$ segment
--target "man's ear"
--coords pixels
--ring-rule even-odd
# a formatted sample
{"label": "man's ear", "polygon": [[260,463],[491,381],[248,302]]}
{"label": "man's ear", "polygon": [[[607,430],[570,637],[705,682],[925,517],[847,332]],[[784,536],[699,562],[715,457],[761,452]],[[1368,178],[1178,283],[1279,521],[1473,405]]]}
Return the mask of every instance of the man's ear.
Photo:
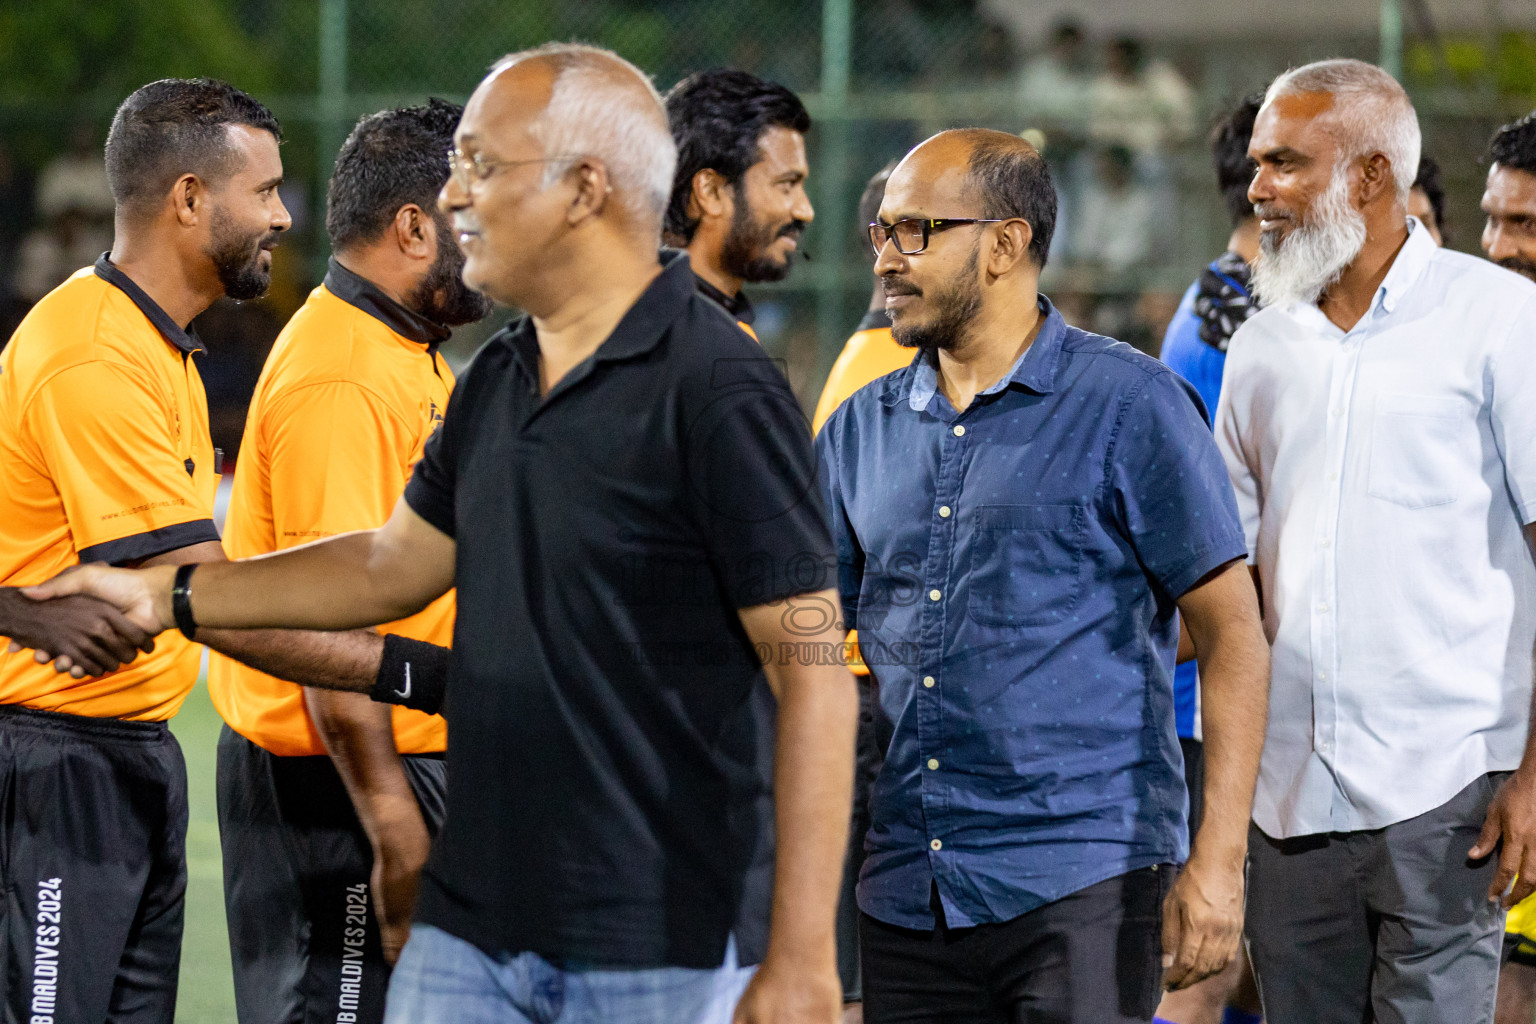
{"label": "man's ear", "polygon": [[1033,239],[1033,226],[1026,220],[1015,218],[995,226],[996,230],[990,233],[992,237],[991,248],[983,262],[990,277],[1000,277],[1012,271],[1021,264],[1027,264],[1029,260],[1029,247]]}
{"label": "man's ear", "polygon": [[203,181],[195,174],[188,173],[180,176],[171,186],[170,199],[174,212],[179,224],[184,227],[197,227],[208,214],[209,193]]}
{"label": "man's ear", "polygon": [[1379,199],[1385,193],[1395,192],[1395,180],[1390,162],[1386,156],[1378,152],[1365,157],[1361,163],[1362,175],[1360,186],[1360,198],[1362,206],[1367,206]]}
{"label": "man's ear", "polygon": [[434,236],[430,218],[417,204],[407,203],[397,210],[392,227],[395,241],[402,253],[414,260],[431,260],[434,255]]}
{"label": "man's ear", "polygon": [[694,173],[688,207],[689,217],[696,219],[731,217],[734,212],[734,193],[725,177],[710,167]]}
{"label": "man's ear", "polygon": [[574,226],[591,217],[600,216],[610,198],[612,187],[606,166],[600,161],[582,158],[567,172],[575,176],[577,187],[567,212],[567,223]]}

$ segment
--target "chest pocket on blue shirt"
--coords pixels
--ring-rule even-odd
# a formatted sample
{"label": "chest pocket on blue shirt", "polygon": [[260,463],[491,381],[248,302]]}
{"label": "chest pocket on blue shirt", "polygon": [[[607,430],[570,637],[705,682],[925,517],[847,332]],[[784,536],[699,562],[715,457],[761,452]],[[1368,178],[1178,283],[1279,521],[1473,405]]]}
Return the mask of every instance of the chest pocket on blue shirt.
{"label": "chest pocket on blue shirt", "polygon": [[1071,505],[995,505],[978,507],[968,586],[968,614],[981,625],[1009,627],[1040,626],[1062,621],[1074,609],[1082,592],[1087,524],[1087,508]]}

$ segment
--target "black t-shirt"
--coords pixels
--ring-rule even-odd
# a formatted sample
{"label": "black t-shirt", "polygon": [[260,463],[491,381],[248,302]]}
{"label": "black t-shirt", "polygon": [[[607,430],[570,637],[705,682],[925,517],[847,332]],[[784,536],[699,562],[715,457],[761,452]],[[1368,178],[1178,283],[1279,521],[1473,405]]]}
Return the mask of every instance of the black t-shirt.
{"label": "black t-shirt", "polygon": [[423,876],[418,918],[491,951],[533,951],[555,962],[616,966],[718,967],[734,930],[743,963],[756,963],[765,951],[772,861],[771,696],[765,703],[762,666],[736,611],[827,587],[835,558],[814,473],[811,439],[802,413],[781,373],[718,307],[698,294],[685,257],[672,257],[598,351],[540,399],[536,334],[530,321],[517,322],[490,340],[457,386],[445,418],[404,493],[413,510],[456,540],[457,617],[450,688],[448,817]]}

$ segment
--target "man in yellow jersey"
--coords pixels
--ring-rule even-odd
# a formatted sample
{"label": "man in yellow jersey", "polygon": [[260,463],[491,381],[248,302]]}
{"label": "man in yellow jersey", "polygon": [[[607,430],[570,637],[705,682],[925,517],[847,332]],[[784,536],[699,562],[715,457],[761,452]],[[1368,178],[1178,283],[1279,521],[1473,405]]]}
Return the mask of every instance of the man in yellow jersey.
{"label": "man in yellow jersey", "polygon": [[[834,411],[852,394],[870,382],[907,366],[913,360],[913,351],[897,344],[892,337],[890,319],[885,309],[885,295],[879,279],[875,278],[868,308],[856,331],[848,340],[829,373],[813,416],[812,429],[817,432]],[[876,220],[888,177],[898,162],[893,160],[876,173],[867,183],[858,204],[857,228],[862,250],[867,244],[868,225]]]}
{"label": "man in yellow jersey", "polygon": [[701,293],[721,306],[755,339],[753,307],[742,291],[742,284],[783,280],[787,276],[801,237],[815,215],[805,189],[808,167],[804,140],[812,121],[798,97],[783,86],[737,70],[719,69],[689,75],[667,93],[664,103],[679,156],[664,226],[664,242],[687,251]]}
{"label": "man in yellow jersey", "polygon": [[[251,403],[226,526],[225,548],[232,559],[260,555],[347,531],[376,528],[386,521],[427,441],[441,421],[455,377],[437,350],[452,328],[488,315],[491,304],[459,279],[463,261],[445,216],[435,209],[461,107],[435,100],[428,105],[380,112],[360,121],[340,151],[329,187],[326,225],[333,253],[327,276],[277,339]],[[408,931],[418,875],[443,815],[445,727],[442,717],[371,701],[366,694],[303,688],[215,654],[210,661],[209,688],[226,724],[219,745],[219,815],[236,1004],[241,1024],[291,1024],[343,1020],[360,1024],[381,1021],[389,969]],[[387,645],[450,645],[455,605],[451,591],[408,619],[383,627]],[[376,917],[370,896],[376,889],[385,919]]]}
{"label": "man in yellow jersey", "polygon": [[[253,299],[267,288],[271,248],[290,220],[276,192],[281,179],[278,123],[255,99],[221,82],[167,80],[144,86],[118,108],[105,150],[116,209],[114,249],[44,298],[18,328],[0,361],[0,584],[33,584],[77,563],[148,564],[186,561],[219,544],[212,511],[218,469],[208,430],[206,400],[194,357],[204,349],[187,324],[221,294]],[[201,649],[178,636],[167,636],[131,664],[98,678],[77,679],[35,662],[31,653],[0,653],[0,845],[0,876],[6,889],[4,1017],[14,1020],[170,1021],[174,1011],[185,884],[186,776],[179,748],[166,727],[197,678]]]}

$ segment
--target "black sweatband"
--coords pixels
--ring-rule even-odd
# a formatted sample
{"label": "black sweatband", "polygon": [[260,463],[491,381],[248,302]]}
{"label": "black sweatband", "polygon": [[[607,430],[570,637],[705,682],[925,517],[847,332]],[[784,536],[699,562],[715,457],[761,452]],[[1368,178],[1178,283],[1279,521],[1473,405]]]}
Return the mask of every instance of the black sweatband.
{"label": "black sweatband", "polygon": [[448,648],[392,634],[385,634],[380,669],[369,695],[374,701],[402,706],[432,714],[440,714],[445,699],[451,652]]}
{"label": "black sweatband", "polygon": [[191,608],[190,591],[190,578],[199,563],[187,563],[179,566],[176,571],[171,594],[173,617],[178,630],[189,640],[194,640],[197,627]]}

